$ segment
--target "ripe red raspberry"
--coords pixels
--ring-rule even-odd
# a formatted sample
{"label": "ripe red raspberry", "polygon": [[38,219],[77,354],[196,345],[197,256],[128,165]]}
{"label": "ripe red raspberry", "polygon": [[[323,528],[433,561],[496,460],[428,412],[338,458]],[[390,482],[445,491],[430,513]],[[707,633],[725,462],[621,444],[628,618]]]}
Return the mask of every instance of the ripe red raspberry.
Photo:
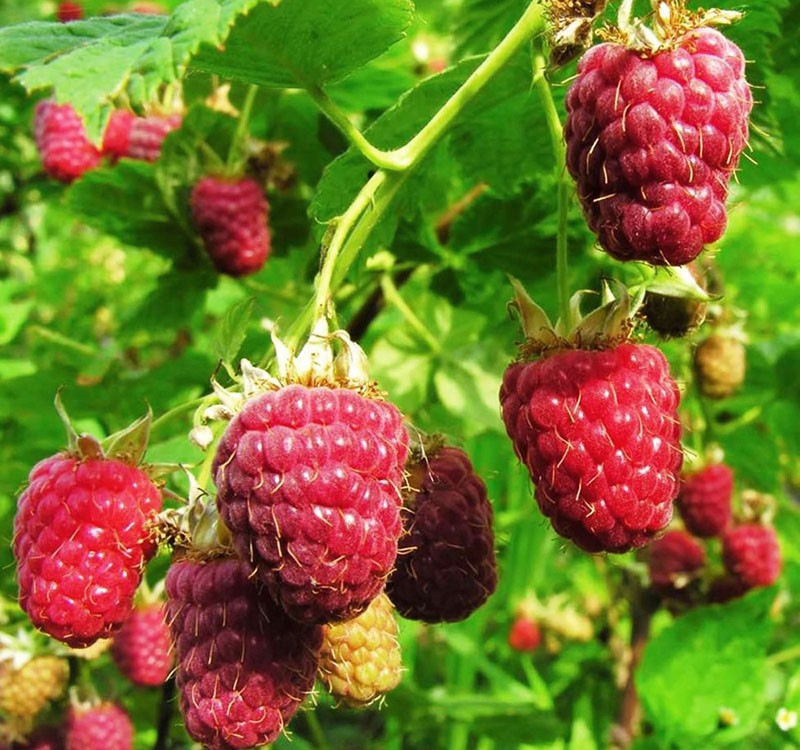
{"label": "ripe red raspberry", "polygon": [[121,673],[134,684],[141,686],[157,686],[164,683],[172,670],[173,662],[171,651],[171,639],[169,629],[164,619],[164,612],[161,604],[153,603],[136,609],[114,637],[111,654]]}
{"label": "ripe red raspberry", "polygon": [[72,706],[67,713],[65,727],[66,743],[64,750],[133,750],[133,726],[129,716],[121,707],[111,703],[102,703],[97,705],[86,707]]}
{"label": "ripe red raspberry", "polygon": [[497,576],[494,548],[493,515],[485,484],[475,472],[467,454],[458,448],[444,447],[429,459],[411,470],[413,493],[407,503],[411,510],[404,523],[406,534],[401,539],[401,552],[387,584],[387,593],[400,614],[405,617],[432,623],[464,620],[487,600],[496,588]]}
{"label": "ripe red raspberry", "polygon": [[82,19],[84,16],[84,11],[83,6],[79,3],[66,0],[58,4],[56,15],[58,20],[63,23]]}
{"label": "ripe red raspberry", "polygon": [[516,651],[526,653],[530,653],[536,651],[541,643],[542,636],[538,623],[529,617],[523,616],[517,616],[514,621],[508,635],[508,643],[511,648]]}
{"label": "ripe red raspberry", "polygon": [[214,462],[218,506],[240,557],[251,563],[286,612],[299,621],[324,623],[349,619],[362,612],[382,589],[395,560],[402,527],[399,513],[408,439],[399,411],[391,404],[344,388],[310,387],[294,384],[251,399],[229,425],[220,442]]}
{"label": "ripe red raspberry", "polygon": [[164,139],[173,131],[179,128],[182,122],[182,115],[178,114],[171,115],[153,115],[145,117],[136,117],[130,127],[128,147],[126,155],[131,158],[154,162],[158,159]]}
{"label": "ripe red raspberry", "polygon": [[772,527],[755,524],[745,524],[727,531],[722,538],[723,548],[723,562],[726,570],[738,579],[748,588],[772,585],[779,577],[782,566],[781,554],[776,534]]}
{"label": "ripe red raspberry", "polygon": [[683,454],[680,447],[679,392],[663,354],[654,347],[626,342],[606,350],[563,350],[534,362],[517,362],[506,370],[500,393],[504,422],[517,454],[526,466],[537,489],[536,498],[541,511],[551,519],[554,529],[587,551],[622,552],[646,544],[670,522]]}
{"label": "ripe red raspberry", "polygon": [[83,122],[70,103],[59,105],[50,99],[38,103],[35,110],[34,133],[37,146],[45,171],[50,177],[65,182],[70,182],[100,164],[101,156],[97,148],[88,140]]}
{"label": "ripe red raspberry", "polygon": [[715,29],[698,27],[686,33],[670,47],[654,53],[638,52],[616,43],[604,43],[590,49],[579,62],[577,78],[565,98],[568,115],[565,127],[568,169],[577,182],[579,196],[588,221],[604,250],[619,260],[637,260],[659,265],[682,265],[694,259],[706,245],[721,238],[726,224],[725,202],[729,181],[748,138],[748,120],[753,101],[744,73],[745,61],[740,49]]}
{"label": "ripe red raspberry", "polygon": [[676,592],[685,587],[693,575],[702,569],[706,562],[705,550],[697,540],[682,530],[671,530],[650,546],[648,559],[650,579],[654,588],[664,593]]}
{"label": "ripe red raspberry", "polygon": [[133,113],[127,110],[115,110],[111,115],[103,137],[102,148],[103,154],[115,160],[127,155],[129,150],[130,135],[133,124],[137,118]]}
{"label": "ripe red raspberry", "polygon": [[234,276],[242,276],[256,272],[262,268],[270,252],[270,237],[268,225],[268,204],[261,188],[254,180],[247,178],[226,179],[215,177],[204,177],[193,186],[190,202],[194,222],[206,250],[215,267],[221,272]]}
{"label": "ripe red raspberry", "polygon": [[727,527],[731,519],[731,498],[733,490],[733,474],[730,468],[723,463],[711,464],[696,473],[683,477],[676,503],[688,531],[697,536],[705,538],[719,536]]}
{"label": "ripe red raspberry", "polygon": [[237,559],[218,558],[204,563],[187,559],[173,563],[166,577],[167,615],[175,643],[180,704],[189,736],[212,750],[234,750],[258,746],[272,742],[288,723],[314,685],[322,639],[322,627],[294,623],[272,602],[246,563]]}
{"label": "ripe red raspberry", "polygon": [[140,582],[143,566],[155,550],[148,536],[147,522],[161,509],[162,500],[159,490],[142,470],[117,460],[99,458],[82,460],[68,453],[61,453],[39,462],[30,473],[29,485],[20,497],[15,522],[14,552],[18,567],[20,604],[36,627],[70,646],[84,647],[115,632],[129,616],[133,607],[133,596]]}

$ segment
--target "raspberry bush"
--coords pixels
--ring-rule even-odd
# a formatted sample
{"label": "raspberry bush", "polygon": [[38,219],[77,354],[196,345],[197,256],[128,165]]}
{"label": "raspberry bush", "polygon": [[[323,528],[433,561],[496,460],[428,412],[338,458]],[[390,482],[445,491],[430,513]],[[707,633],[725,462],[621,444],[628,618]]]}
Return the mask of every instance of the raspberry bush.
{"label": "raspberry bush", "polygon": [[800,410],[799,232],[800,150],[795,121],[800,60],[792,34],[800,19],[790,0],[700,8],[694,0],[452,0],[167,0],[161,3],[86,1],[78,3],[5,3],[0,8],[0,402],[3,432],[0,510],[0,748],[187,750],[210,748],[469,750],[737,747],[782,750],[800,742],[797,627],[800,610]]}

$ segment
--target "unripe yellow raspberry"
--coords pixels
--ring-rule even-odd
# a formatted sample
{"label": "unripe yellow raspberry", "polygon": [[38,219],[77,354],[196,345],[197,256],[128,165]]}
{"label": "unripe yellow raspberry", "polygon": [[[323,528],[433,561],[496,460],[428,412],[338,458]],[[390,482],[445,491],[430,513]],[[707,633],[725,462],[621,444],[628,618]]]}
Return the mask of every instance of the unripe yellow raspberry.
{"label": "unripe yellow raspberry", "polygon": [[352,706],[365,706],[380,698],[399,684],[402,672],[401,653],[397,638],[397,623],[394,617],[394,607],[387,596],[381,593],[360,616],[346,622],[325,626],[320,666],[320,677],[328,689],[335,697]]}
{"label": "unripe yellow raspberry", "polygon": [[7,665],[0,672],[0,711],[12,717],[31,718],[37,715],[51,701],[61,696],[66,686],[69,675],[69,667],[67,661],[55,656],[39,656],[31,659],[18,669]]}

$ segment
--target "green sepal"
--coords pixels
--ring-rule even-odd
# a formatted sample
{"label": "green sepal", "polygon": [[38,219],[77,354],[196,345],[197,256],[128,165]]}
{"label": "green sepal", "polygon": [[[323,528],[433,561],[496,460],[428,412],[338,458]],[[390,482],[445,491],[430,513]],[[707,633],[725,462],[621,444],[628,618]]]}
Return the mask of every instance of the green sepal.
{"label": "green sepal", "polygon": [[103,450],[107,458],[116,459],[133,466],[140,465],[146,451],[153,416],[152,409],[148,406],[147,413],[142,417],[127,427],[111,435],[102,441]]}

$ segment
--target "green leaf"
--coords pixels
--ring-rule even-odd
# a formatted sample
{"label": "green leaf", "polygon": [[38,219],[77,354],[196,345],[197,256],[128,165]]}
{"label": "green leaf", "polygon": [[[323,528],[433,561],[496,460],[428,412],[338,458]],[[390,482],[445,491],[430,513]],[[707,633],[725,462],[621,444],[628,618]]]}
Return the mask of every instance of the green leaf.
{"label": "green leaf", "polygon": [[178,80],[185,72],[191,58],[203,44],[218,46],[223,43],[236,18],[251,9],[259,0],[186,0],[170,16],[148,15],[120,15],[93,18],[68,24],[41,22],[21,24],[0,30],[0,72],[19,72],[18,79],[29,91],[54,89],[58,101],[71,103],[85,119],[90,138],[98,141],[110,110],[111,100],[125,92],[135,107],[156,100],[161,84]]}
{"label": "green leaf", "polygon": [[[440,74],[427,78],[402,97],[395,106],[385,112],[365,133],[371,143],[382,149],[393,149],[401,146],[421,129],[481,62],[481,58],[472,58]],[[511,98],[529,90],[531,72],[529,58],[520,56],[507,64],[478,101],[466,107],[457,120],[454,132],[470,138],[473,144],[486,140],[493,143],[496,125],[491,118],[501,115],[498,108]],[[309,212],[319,221],[327,222],[344,211],[374,168],[353,148],[329,165],[318,187]],[[443,147],[438,147],[401,189],[401,196],[396,199],[395,214],[412,216],[420,204],[430,205],[428,199],[442,199],[441,181],[452,169],[452,160],[443,158]],[[471,178],[481,179],[483,173],[470,174],[469,164],[475,164],[475,158],[471,153],[465,169]],[[466,154],[466,144],[453,150],[456,156]]]}
{"label": "green leaf", "polygon": [[71,186],[67,194],[68,205],[73,212],[89,224],[129,245],[148,248],[157,253],[172,258],[184,256],[192,243],[192,238],[182,231],[167,206],[155,178],[155,167],[152,163],[124,160],[114,166],[89,172]]}
{"label": "green leaf", "polygon": [[[637,689],[648,718],[664,741],[676,741],[682,748],[707,747],[747,735],[755,726],[765,703],[766,667],[764,657],[772,626],[769,616],[769,608],[775,596],[775,589],[757,591],[729,605],[698,608],[677,619],[648,643],[637,676]],[[736,725],[726,727],[721,719],[726,711],[736,718]]]}
{"label": "green leaf", "polygon": [[328,0],[285,0],[276,8],[264,3],[259,5],[233,29],[222,50],[203,49],[193,63],[193,67],[228,78],[266,86],[284,87],[303,86],[322,86],[340,80],[382,53],[402,38],[413,17],[413,4],[408,0],[353,0],[332,3]]}
{"label": "green leaf", "polygon": [[215,352],[220,359],[230,365],[239,352],[246,336],[247,328],[252,316],[254,305],[254,300],[251,296],[236,303],[226,312],[217,325],[215,340]]}

